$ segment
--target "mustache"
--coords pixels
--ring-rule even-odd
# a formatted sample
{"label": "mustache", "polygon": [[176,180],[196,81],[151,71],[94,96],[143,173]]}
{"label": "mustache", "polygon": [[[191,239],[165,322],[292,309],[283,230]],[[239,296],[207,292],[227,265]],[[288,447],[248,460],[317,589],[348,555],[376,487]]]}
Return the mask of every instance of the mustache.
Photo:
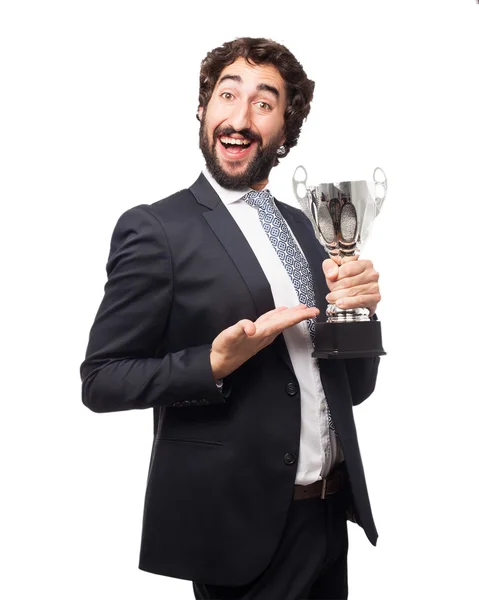
{"label": "mustache", "polygon": [[229,137],[234,134],[238,134],[247,139],[251,141],[255,141],[259,144],[263,143],[260,135],[254,132],[247,128],[240,131],[236,131],[233,127],[227,127],[229,128],[217,129],[215,131],[215,139],[224,136]]}

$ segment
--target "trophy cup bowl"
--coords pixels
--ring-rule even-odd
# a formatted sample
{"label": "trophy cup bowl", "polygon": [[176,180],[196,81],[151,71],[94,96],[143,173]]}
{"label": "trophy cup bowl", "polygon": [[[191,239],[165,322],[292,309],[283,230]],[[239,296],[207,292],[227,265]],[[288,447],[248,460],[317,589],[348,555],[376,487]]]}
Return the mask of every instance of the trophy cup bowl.
{"label": "trophy cup bowl", "polygon": [[[311,222],[317,238],[331,258],[356,256],[370,235],[374,221],[381,209],[387,193],[387,181],[384,171],[378,167],[373,171],[373,182],[361,181],[349,181],[337,183],[326,183],[308,187],[306,169],[302,166],[297,166],[293,176],[293,189],[300,206]],[[382,346],[381,326],[375,315],[371,320],[368,308],[342,309],[333,304],[328,304],[325,323],[316,319],[315,330],[316,331],[313,356],[317,358],[352,358],[382,356],[386,354]]]}

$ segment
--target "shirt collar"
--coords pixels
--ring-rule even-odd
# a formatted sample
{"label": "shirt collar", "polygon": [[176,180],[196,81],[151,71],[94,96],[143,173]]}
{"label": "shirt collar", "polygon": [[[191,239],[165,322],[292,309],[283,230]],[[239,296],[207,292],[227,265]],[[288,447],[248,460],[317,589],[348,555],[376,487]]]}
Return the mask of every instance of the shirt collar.
{"label": "shirt collar", "polygon": [[[207,180],[213,188],[220,198],[225,205],[228,205],[238,201],[250,191],[252,191],[252,188],[246,187],[242,189],[234,190],[227,189],[221,186],[213,177],[206,166],[203,169],[203,173]],[[263,189],[269,190],[268,186]]]}

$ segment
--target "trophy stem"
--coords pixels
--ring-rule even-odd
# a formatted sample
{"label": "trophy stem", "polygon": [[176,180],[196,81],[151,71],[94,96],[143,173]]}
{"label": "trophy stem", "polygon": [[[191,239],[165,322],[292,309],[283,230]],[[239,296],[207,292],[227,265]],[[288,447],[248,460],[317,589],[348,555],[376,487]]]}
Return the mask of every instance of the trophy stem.
{"label": "trophy stem", "polygon": [[338,308],[335,304],[328,304],[326,312],[327,320],[328,323],[345,323],[370,321],[370,314],[369,309],[365,308],[343,309]]}

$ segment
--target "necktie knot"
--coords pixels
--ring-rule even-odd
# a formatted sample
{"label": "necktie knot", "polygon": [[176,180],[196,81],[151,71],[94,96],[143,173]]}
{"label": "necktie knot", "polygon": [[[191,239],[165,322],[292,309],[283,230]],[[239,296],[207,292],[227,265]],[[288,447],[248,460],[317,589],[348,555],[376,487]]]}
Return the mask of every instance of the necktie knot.
{"label": "necktie knot", "polygon": [[263,190],[253,190],[249,192],[244,196],[243,195],[243,200],[253,207],[258,208],[265,210],[271,209],[273,206],[273,197],[269,190],[265,189]]}

